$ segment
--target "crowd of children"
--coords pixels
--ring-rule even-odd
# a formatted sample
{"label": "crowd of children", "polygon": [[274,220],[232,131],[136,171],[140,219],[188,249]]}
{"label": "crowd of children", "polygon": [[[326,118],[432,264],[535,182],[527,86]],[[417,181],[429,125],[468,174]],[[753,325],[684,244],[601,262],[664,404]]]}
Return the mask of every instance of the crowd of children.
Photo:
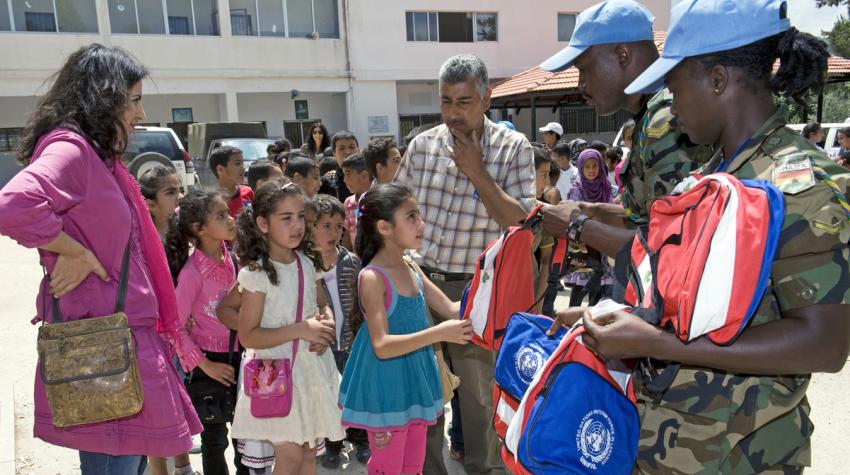
{"label": "crowd of children", "polygon": [[[241,150],[224,146],[213,153],[209,164],[218,179],[218,190],[184,192],[175,173],[159,166],[138,177],[145,200],[163,244],[178,297],[179,336],[175,344],[175,368],[181,375],[202,422],[201,447],[204,474],[228,473],[224,450],[233,442],[237,474],[314,473],[317,455],[326,468],[340,468],[345,440],[352,444],[356,460],[369,466],[370,473],[420,473],[425,455],[425,428],[441,415],[445,402],[433,344],[443,342],[466,344],[471,338],[471,326],[457,319],[459,303],[449,301],[403,252],[420,247],[424,223],[409,189],[391,182],[401,159],[401,150],[392,140],[376,139],[360,154],[355,136],[345,131],[333,136],[330,157],[334,167],[321,173],[322,154],[271,150],[269,159],[253,161],[246,172]],[[175,475],[194,474],[187,453],[175,458]],[[433,327],[427,312],[427,305],[451,319]],[[152,474],[166,474],[165,459],[150,457]],[[262,390],[289,394],[284,398],[268,398]],[[317,143],[326,131],[315,127]]]}

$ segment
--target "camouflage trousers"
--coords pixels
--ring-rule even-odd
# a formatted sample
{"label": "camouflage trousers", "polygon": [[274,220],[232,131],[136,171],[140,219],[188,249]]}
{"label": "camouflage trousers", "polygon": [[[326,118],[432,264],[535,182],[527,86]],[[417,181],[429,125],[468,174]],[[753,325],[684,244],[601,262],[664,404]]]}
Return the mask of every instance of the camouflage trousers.
{"label": "camouflage trousers", "polygon": [[814,427],[808,416],[808,404],[801,404],[779,417],[762,425],[752,432],[730,430],[729,423],[669,409],[649,401],[639,400],[638,405],[641,427],[637,464],[633,473],[638,474],[766,474],[801,474],[804,467],[810,465],[810,438]]}

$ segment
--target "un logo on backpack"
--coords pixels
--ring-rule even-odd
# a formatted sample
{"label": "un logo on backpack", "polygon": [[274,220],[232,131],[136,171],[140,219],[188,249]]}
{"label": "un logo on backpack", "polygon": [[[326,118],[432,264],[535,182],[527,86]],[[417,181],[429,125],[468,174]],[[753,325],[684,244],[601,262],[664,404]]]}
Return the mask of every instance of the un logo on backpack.
{"label": "un logo on backpack", "polygon": [[576,446],[582,455],[579,460],[586,468],[595,470],[606,463],[610,457],[614,444],[615,432],[613,422],[604,410],[596,409],[588,412],[581,421],[576,436]]}
{"label": "un logo on backpack", "polygon": [[544,353],[549,354],[545,350],[535,343],[533,343],[519,350],[515,357],[515,368],[518,378],[527,384],[531,383],[537,371],[544,364]]}

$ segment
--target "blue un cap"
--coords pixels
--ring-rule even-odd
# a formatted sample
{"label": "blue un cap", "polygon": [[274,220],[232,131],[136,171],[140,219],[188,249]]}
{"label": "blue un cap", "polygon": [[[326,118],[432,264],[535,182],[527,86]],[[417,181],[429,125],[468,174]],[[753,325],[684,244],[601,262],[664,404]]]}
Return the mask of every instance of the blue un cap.
{"label": "blue un cap", "polygon": [[626,94],[655,92],[663,87],[665,76],[685,58],[735,49],[783,32],[791,28],[787,13],[787,2],[783,0],[683,0],[672,8],[671,25],[662,55],[625,90]]}
{"label": "blue un cap", "polygon": [[571,37],[569,46],[559,52],[542,63],[540,67],[546,70],[555,72],[565,70],[572,66],[576,59],[591,46],[599,45],[641,41],[650,41],[654,40],[652,25],[654,18],[650,12],[642,5],[632,0],[608,0],[588,8],[578,15],[575,28]]}

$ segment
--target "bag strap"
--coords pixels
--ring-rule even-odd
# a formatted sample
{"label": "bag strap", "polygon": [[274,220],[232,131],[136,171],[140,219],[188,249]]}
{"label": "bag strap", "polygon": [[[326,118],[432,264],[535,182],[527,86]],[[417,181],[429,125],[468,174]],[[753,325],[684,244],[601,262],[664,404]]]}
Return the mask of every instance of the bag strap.
{"label": "bag strap", "polygon": [[[236,343],[237,331],[231,329],[229,333],[228,356],[228,363],[231,367],[233,364],[233,359],[235,351],[234,347]],[[238,277],[238,273],[239,269],[236,258],[235,253],[231,251],[227,251],[233,268],[235,277]]]}
{"label": "bag strap", "polygon": [[[294,254],[296,259],[298,274],[298,291],[295,324],[300,323],[302,319],[303,308],[304,290],[305,285],[303,267],[300,255],[296,251]],[[294,368],[297,353],[299,344],[299,339],[294,339],[293,344],[292,359],[291,368]]]}
{"label": "bag strap", "polygon": [[[130,240],[128,240],[123,256],[118,289],[116,300],[115,313],[123,312],[126,299],[128,282],[130,247]],[[52,314],[51,319],[52,323],[62,323],[62,318],[58,298],[52,296]],[[42,265],[45,275],[47,275],[44,266]],[[45,294],[42,298],[46,298]]]}

